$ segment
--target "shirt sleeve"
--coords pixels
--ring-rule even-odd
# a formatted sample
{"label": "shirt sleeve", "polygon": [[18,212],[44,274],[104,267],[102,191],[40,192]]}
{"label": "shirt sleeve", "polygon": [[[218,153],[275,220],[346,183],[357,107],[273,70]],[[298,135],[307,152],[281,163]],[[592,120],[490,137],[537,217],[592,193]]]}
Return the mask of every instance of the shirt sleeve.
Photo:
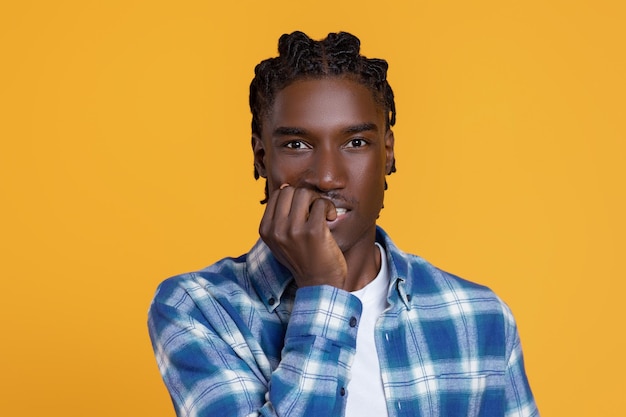
{"label": "shirt sleeve", "polygon": [[360,301],[349,293],[329,286],[307,287],[298,290],[284,340],[275,342],[282,344],[281,360],[275,370],[270,369],[262,348],[248,327],[248,323],[227,300],[210,300],[200,308],[189,289],[166,280],[158,289],[149,311],[148,327],[158,365],[179,417],[232,416],[342,416],[349,365],[354,355],[357,329],[361,311]]}
{"label": "shirt sleeve", "polygon": [[345,398],[348,370],[354,356],[358,323],[363,308],[358,298],[346,292],[330,286],[303,287],[298,290],[294,307],[287,331],[281,362],[271,381],[270,400],[280,416],[342,416],[345,405]]}
{"label": "shirt sleeve", "polygon": [[539,413],[526,375],[522,349],[519,334],[511,312],[505,307],[505,315],[508,320],[510,328],[508,333],[510,342],[506,345],[511,346],[507,364],[505,377],[506,381],[505,389],[506,407],[505,417],[539,417]]}

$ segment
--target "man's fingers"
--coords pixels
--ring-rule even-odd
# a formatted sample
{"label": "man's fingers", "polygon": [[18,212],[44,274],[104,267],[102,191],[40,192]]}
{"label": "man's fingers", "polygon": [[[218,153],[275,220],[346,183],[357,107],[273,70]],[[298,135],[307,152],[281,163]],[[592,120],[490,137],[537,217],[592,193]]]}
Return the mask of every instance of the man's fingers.
{"label": "man's fingers", "polygon": [[284,183],[270,194],[260,227],[261,237],[277,242],[282,241],[289,236],[302,236],[302,233],[307,233],[307,229],[317,224],[325,225],[326,221],[332,221],[337,218],[336,209],[332,201],[322,197],[315,191],[300,187],[294,187]]}
{"label": "man's fingers", "polygon": [[304,226],[310,217],[310,211],[312,203],[320,196],[311,190],[304,188],[297,188],[294,193],[290,215],[290,218],[294,226]]}
{"label": "man's fingers", "polygon": [[277,196],[276,207],[275,207],[272,220],[278,225],[285,222],[291,211],[293,196],[294,196],[295,188],[287,185],[283,187],[276,191]]}
{"label": "man's fingers", "polygon": [[[284,214],[285,210],[286,199],[284,193],[288,190],[284,190],[289,187],[289,184],[282,184],[279,190],[273,191],[269,196],[259,229],[261,236],[264,237],[268,236],[271,231],[274,227],[275,220],[278,219],[281,214],[277,214],[277,211]],[[291,204],[291,196],[288,200],[289,205]],[[289,206],[288,206],[286,210],[287,215],[289,212]],[[288,194],[292,195],[293,190]]]}
{"label": "man's fingers", "polygon": [[336,219],[336,209],[334,204],[329,200],[321,197],[316,199],[311,203],[310,210],[310,221],[331,221]]}

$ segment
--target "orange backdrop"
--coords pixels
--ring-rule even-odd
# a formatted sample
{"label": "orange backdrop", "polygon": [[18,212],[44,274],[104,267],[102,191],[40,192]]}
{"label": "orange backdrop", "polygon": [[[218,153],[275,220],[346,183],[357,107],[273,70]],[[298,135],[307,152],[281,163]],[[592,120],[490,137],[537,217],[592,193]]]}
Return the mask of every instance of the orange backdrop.
{"label": "orange backdrop", "polygon": [[148,306],[157,284],[167,276],[206,266],[222,256],[243,254],[256,240],[263,184],[253,180],[247,90],[255,63],[275,54],[278,35],[298,29],[320,38],[330,31],[347,30],[361,36],[365,55],[385,58],[391,63],[390,80],[397,94],[398,120],[396,131],[398,173],[390,177],[386,206],[380,222],[404,250],[420,254],[442,268],[492,287],[511,305],[518,319],[532,386],[544,416],[612,416],[624,413],[624,314],[621,305],[624,289],[626,138],[625,8],[620,0],[428,1],[321,0],[301,4],[290,1],[143,1],[5,1],[0,7],[0,275],[2,282],[0,309],[0,416],[172,417],[174,413],[153,358],[145,323]]}

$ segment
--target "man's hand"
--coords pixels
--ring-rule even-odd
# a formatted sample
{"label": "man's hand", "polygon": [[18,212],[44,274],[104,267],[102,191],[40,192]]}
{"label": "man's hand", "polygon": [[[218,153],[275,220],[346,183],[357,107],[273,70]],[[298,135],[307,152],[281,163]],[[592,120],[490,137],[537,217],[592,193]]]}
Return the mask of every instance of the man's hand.
{"label": "man's hand", "polygon": [[337,215],[334,204],[310,189],[297,188],[284,184],[271,194],[259,229],[261,237],[279,261],[291,271],[299,287],[328,284],[342,289],[347,276],[347,266],[346,261],[326,222],[335,220]]}

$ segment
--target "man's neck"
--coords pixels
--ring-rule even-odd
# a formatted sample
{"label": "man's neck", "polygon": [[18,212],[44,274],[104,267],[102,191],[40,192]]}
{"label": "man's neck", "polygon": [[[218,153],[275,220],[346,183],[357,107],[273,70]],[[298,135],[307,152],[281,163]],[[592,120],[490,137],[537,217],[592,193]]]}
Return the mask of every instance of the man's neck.
{"label": "man's neck", "polygon": [[369,284],[377,275],[380,269],[381,261],[381,257],[379,249],[375,246],[374,239],[370,244],[362,244],[362,246],[352,248],[350,251],[344,252],[348,268],[348,275],[343,288],[347,291],[357,291]]}

